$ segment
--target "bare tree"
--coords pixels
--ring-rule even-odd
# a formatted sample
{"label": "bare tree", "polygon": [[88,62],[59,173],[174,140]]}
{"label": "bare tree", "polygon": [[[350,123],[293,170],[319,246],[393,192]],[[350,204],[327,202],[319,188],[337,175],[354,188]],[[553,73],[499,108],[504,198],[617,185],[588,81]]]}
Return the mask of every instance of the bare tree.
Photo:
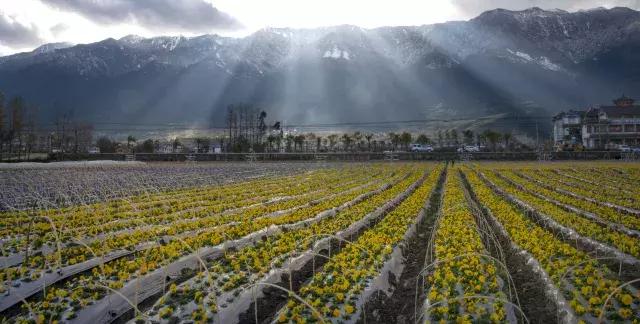
{"label": "bare tree", "polygon": [[[5,100],[4,93],[0,92],[0,154],[4,153],[4,144],[6,135],[5,132],[6,132],[5,127]],[[2,160],[2,156],[0,155],[0,160]]]}
{"label": "bare tree", "polygon": [[68,111],[59,116],[56,120],[56,130],[55,135],[58,148],[64,154],[67,150],[67,145],[69,142],[68,135],[67,131],[68,131],[70,127],[72,111]]}
{"label": "bare tree", "polygon": [[25,142],[25,149],[28,160],[32,151],[35,145],[37,140],[36,121],[36,116],[38,110],[36,106],[29,106],[24,112],[24,121],[25,119],[24,126],[25,134],[24,138]]}
{"label": "bare tree", "polygon": [[[11,112],[10,139],[11,140],[10,147],[12,147],[16,138],[18,141],[18,158],[20,158],[20,153],[22,149],[23,132],[24,124],[24,116],[25,104],[23,98],[18,96],[13,98],[9,103],[8,107]],[[13,151],[12,149],[9,150]]]}

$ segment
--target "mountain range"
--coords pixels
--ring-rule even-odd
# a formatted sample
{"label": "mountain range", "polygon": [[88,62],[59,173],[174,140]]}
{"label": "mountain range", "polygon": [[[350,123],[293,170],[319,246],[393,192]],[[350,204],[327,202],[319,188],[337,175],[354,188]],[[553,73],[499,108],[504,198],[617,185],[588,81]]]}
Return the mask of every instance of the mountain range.
{"label": "mountain range", "polygon": [[456,21],[430,25],[386,27],[367,29],[348,25],[310,29],[266,28],[240,39],[215,35],[143,38],[134,35],[82,45],[59,43],[45,45],[30,52],[0,57],[0,89],[8,95],[20,95],[39,106],[41,121],[50,121],[71,110],[75,118],[99,122],[184,123],[207,125],[224,125],[226,106],[236,103],[249,103],[266,110],[270,117],[293,123],[323,123],[509,116],[524,121],[550,116],[558,111],[606,103],[623,93],[640,98],[640,12],[620,7],[610,9],[600,8],[576,12],[535,8],[519,11],[498,9],[486,12],[468,21]]}

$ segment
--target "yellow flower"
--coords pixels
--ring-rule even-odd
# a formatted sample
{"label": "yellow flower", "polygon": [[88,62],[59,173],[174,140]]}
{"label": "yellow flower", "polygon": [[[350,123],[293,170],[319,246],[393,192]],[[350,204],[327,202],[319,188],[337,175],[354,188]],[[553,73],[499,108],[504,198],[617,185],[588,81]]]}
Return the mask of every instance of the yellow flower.
{"label": "yellow flower", "polygon": [[340,313],[341,315],[339,308],[338,310],[337,308],[333,310],[332,315],[332,316],[336,318],[340,317]]}
{"label": "yellow flower", "polygon": [[354,311],[354,307],[350,305],[346,305],[345,308],[345,312],[348,314],[352,314]]}
{"label": "yellow flower", "polygon": [[625,306],[629,306],[633,302],[633,298],[632,296],[628,294],[625,294],[621,296],[620,300]]}
{"label": "yellow flower", "polygon": [[618,315],[622,317],[624,319],[629,319],[632,315],[632,310],[628,308],[620,308],[618,311]]}

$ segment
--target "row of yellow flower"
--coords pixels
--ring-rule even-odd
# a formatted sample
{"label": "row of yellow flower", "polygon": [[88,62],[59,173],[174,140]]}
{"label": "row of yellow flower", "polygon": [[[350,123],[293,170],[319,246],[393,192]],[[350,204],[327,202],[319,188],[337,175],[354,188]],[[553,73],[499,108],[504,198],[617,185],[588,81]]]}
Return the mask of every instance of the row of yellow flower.
{"label": "row of yellow flower", "polygon": [[[575,314],[583,320],[593,319],[600,315],[600,310],[607,297],[620,283],[609,269],[585,253],[568,244],[561,241],[551,233],[539,226],[506,200],[495,193],[486,185],[474,171],[464,171],[478,200],[504,227],[512,241],[535,257],[569,302]],[[638,323],[640,300],[640,296],[624,289],[621,293],[617,294],[607,309],[605,318],[612,320],[630,320],[634,318]]]}
{"label": "row of yellow flower", "polygon": [[559,223],[578,232],[582,236],[588,237],[612,246],[623,252],[636,257],[640,256],[640,239],[610,229],[580,215],[563,209],[554,204],[523,191],[504,180],[500,178],[492,171],[484,169],[484,173],[487,177],[491,181],[506,192],[525,202],[541,213],[548,216]]}
{"label": "row of yellow flower", "polygon": [[587,168],[572,168],[570,174],[596,183],[614,187],[640,194],[640,189],[638,186],[640,183],[640,168],[631,166],[621,167],[619,166],[615,168],[593,168],[595,167]]}
{"label": "row of yellow flower", "polygon": [[[70,211],[52,210],[40,211],[44,214],[51,213],[48,217],[56,224],[59,236],[63,241],[73,237],[95,236],[138,226],[142,220],[146,223],[165,224],[178,219],[201,217],[254,202],[259,202],[270,196],[287,194],[293,188],[310,190],[323,181],[336,182],[346,175],[362,172],[357,170],[343,170],[338,172],[320,171],[307,175],[294,176],[283,179],[262,179],[244,183],[195,189],[188,192],[177,195],[170,200],[154,200],[163,194],[152,195],[148,197],[151,203],[126,203],[127,209],[109,208],[114,202],[97,203],[91,206],[75,207]],[[22,249],[26,240],[25,234],[29,231],[29,220],[26,216],[18,219],[9,217],[0,219],[6,226],[0,234],[6,239],[13,237],[5,246],[5,250],[13,248]],[[31,228],[31,235],[46,243],[54,240],[54,233],[48,220],[41,217],[36,217]]]}
{"label": "row of yellow flower", "polygon": [[[165,224],[149,227],[142,227],[115,235],[110,236],[102,240],[98,240],[89,245],[93,252],[99,254],[106,252],[125,248],[129,246],[135,246],[159,237],[189,234],[194,231],[245,221],[273,212],[294,208],[322,198],[326,196],[335,194],[361,186],[372,180],[380,180],[389,173],[382,173],[373,178],[357,175],[355,181],[348,180],[346,184],[329,182],[326,187],[321,190],[289,200],[284,200],[268,204],[255,206],[239,211],[222,215],[216,213],[201,217],[187,217],[183,219],[179,219],[169,224]],[[65,260],[69,260],[80,257],[90,258],[92,252],[80,246],[74,248],[64,249],[63,256]],[[306,186],[289,186],[290,193],[295,193],[295,189],[299,190],[298,194],[308,193],[311,187]],[[49,255],[48,260],[54,263],[56,255]],[[347,179],[354,179],[349,175],[342,175]],[[233,201],[233,197],[229,197],[229,201]],[[377,184],[372,184],[369,189]]]}
{"label": "row of yellow flower", "polygon": [[[63,266],[79,263],[94,257],[94,253],[101,256],[111,251],[132,247],[168,235],[182,235],[198,230],[241,221],[271,212],[286,209],[305,204],[315,199],[321,198],[325,195],[343,191],[363,184],[373,179],[380,179],[387,173],[383,173],[371,178],[364,173],[341,174],[343,178],[339,183],[337,179],[331,179],[326,188],[312,194],[289,200],[281,201],[270,204],[256,206],[227,215],[213,214],[206,216],[202,214],[200,218],[196,217],[177,218],[173,223],[165,224],[150,223],[151,226],[143,227],[141,222],[137,222],[138,228],[108,236],[102,239],[95,240],[89,244],[90,250],[81,245],[72,245],[64,247],[61,252]],[[19,270],[11,268],[0,270],[0,277],[4,274],[8,277],[13,277],[17,274],[34,279],[33,275],[40,272],[39,270],[46,266],[50,268],[56,267],[58,262],[58,253],[53,253],[46,256],[36,256],[30,259],[29,264],[18,265]],[[297,186],[293,185],[288,187],[288,194],[308,193],[313,187],[314,181],[304,186]],[[233,203],[235,197],[231,196],[220,203]]]}
{"label": "row of yellow flower", "polygon": [[522,186],[526,189],[562,203],[573,206],[588,212],[595,214],[604,220],[623,225],[631,229],[640,230],[640,217],[628,214],[621,213],[616,209],[599,204],[584,200],[543,187],[532,182],[523,177],[519,176],[520,173],[515,173],[511,171],[500,172],[501,175]]}
{"label": "row of yellow flower", "polygon": [[[145,275],[148,271],[152,271],[202,247],[217,245],[228,239],[235,239],[271,226],[297,222],[315,216],[320,212],[345,203],[364,193],[376,189],[371,187],[364,188],[335,196],[334,199],[324,201],[314,205],[281,215],[256,219],[247,216],[239,223],[227,226],[204,229],[196,235],[186,237],[182,240],[174,240],[164,245],[157,246],[135,254],[134,258],[125,258],[107,263],[105,267],[95,268],[92,274],[73,278],[66,283],[67,290],[80,290],[82,296],[91,296],[91,298],[102,298],[106,292],[102,289],[93,290],[91,283],[101,283],[117,290],[132,278]],[[77,308],[78,301],[68,297],[56,300],[55,307],[66,310],[50,314],[56,318],[63,318],[69,315],[70,304]],[[399,168],[385,173],[389,182],[400,178],[406,174],[406,168]],[[31,306],[36,314],[45,312],[42,301]],[[18,318],[24,318],[30,315],[23,313]],[[390,172],[393,176],[389,177]]]}
{"label": "row of yellow flower", "polygon": [[[102,217],[107,217],[107,221],[129,218],[134,212],[141,212],[150,213],[155,209],[159,207],[167,208],[177,205],[184,205],[186,200],[197,200],[210,199],[207,197],[215,197],[222,193],[245,187],[251,183],[255,185],[261,184],[267,186],[276,179],[269,177],[266,178],[222,186],[210,186],[191,188],[184,188],[162,192],[154,193],[146,195],[140,194],[121,199],[84,205],[59,208],[38,210],[36,215],[49,217],[56,221],[83,217],[87,223],[105,221]],[[25,210],[19,211],[14,211],[2,212],[4,225],[18,225],[29,220],[33,211]],[[296,178],[304,177],[304,175],[297,175]],[[5,231],[0,234],[5,235]]]}
{"label": "row of yellow flower", "polygon": [[626,207],[640,209],[640,201],[637,196],[627,194],[623,191],[603,186],[598,186],[561,176],[551,171],[545,171],[537,170],[537,172],[526,173],[555,187],[563,189],[585,197],[591,198],[600,201],[612,203]]}
{"label": "row of yellow flower", "polygon": [[[203,296],[206,301],[208,312],[212,313],[217,309],[216,294],[222,291],[227,292],[242,288],[259,280],[273,267],[281,266],[285,259],[308,249],[317,241],[323,238],[323,234],[331,235],[343,230],[366,215],[372,212],[407,189],[411,184],[416,182],[422,175],[422,171],[416,170],[410,176],[387,189],[328,218],[304,228],[284,232],[270,237],[254,246],[245,248],[237,252],[229,253],[219,262],[214,263],[209,272],[213,279],[213,289],[206,289],[211,286],[207,278],[188,282],[176,294],[172,294],[170,298],[163,298],[164,304],[157,307],[171,307],[172,300],[183,299],[188,294],[194,291],[211,291],[209,295]],[[195,305],[200,304],[203,300],[194,301]]]}
{"label": "row of yellow flower", "polygon": [[[403,201],[374,226],[366,231],[354,242],[346,245],[324,265],[322,271],[315,274],[309,283],[300,289],[300,294],[307,302],[318,310],[327,321],[338,322],[344,319],[349,319],[356,310],[356,301],[370,280],[377,275],[384,264],[390,257],[394,247],[401,242],[409,226],[416,221],[416,217],[422,209],[437,183],[443,168],[440,164],[431,171],[423,183],[407,198]],[[278,322],[314,322],[318,320],[317,315],[298,301],[292,298],[278,316]]]}
{"label": "row of yellow flower", "polygon": [[500,299],[506,299],[505,294],[501,291],[503,282],[498,275],[499,269],[492,259],[484,256],[489,254],[483,244],[473,215],[464,194],[464,189],[458,173],[458,168],[454,168],[448,173],[441,210],[441,215],[437,224],[434,245],[434,265],[427,280],[429,285],[426,304],[428,308],[427,320],[442,321],[454,321],[466,323],[481,321],[499,322],[504,320],[506,315],[504,305],[501,301],[494,299],[475,298],[471,296],[488,296]]}

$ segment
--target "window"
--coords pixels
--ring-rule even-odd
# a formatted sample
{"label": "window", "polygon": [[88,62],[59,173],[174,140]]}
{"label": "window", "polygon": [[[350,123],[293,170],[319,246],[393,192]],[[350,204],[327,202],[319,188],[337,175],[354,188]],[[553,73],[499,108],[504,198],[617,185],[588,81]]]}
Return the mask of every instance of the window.
{"label": "window", "polygon": [[624,126],[624,132],[634,132],[635,130],[635,125],[631,124],[627,124],[625,125]]}
{"label": "window", "polygon": [[622,125],[609,125],[609,132],[613,133],[617,133],[622,132]]}

